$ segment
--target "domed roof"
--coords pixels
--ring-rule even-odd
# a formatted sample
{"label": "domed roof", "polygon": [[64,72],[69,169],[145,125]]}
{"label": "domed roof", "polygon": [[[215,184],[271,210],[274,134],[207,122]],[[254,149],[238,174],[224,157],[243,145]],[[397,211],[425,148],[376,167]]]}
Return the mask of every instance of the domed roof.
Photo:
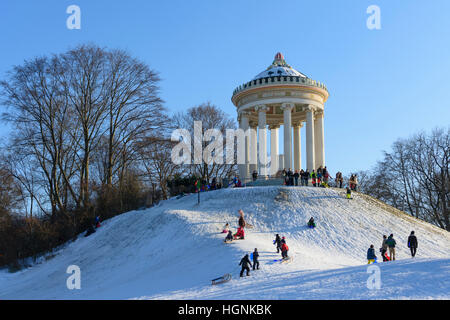
{"label": "domed roof", "polygon": [[260,73],[252,79],[254,80],[267,77],[276,76],[298,76],[300,77],[307,78],[307,76],[294,69],[289,65],[286,62],[283,55],[279,52],[275,55],[275,57],[273,63],[264,71]]}

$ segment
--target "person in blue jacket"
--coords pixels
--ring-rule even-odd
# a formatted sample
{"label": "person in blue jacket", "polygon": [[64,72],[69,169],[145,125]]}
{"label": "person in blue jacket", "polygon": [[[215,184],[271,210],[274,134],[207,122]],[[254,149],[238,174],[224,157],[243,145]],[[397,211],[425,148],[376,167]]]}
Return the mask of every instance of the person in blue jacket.
{"label": "person in blue jacket", "polygon": [[367,255],[368,264],[374,263],[375,262],[377,257],[376,257],[374,248],[374,244],[373,246],[372,244],[368,250]]}

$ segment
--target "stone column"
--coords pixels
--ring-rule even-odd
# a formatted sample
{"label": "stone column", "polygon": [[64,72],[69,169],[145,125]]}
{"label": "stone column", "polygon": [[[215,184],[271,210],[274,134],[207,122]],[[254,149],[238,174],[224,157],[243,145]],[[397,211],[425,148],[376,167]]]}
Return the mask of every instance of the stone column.
{"label": "stone column", "polygon": [[260,168],[260,175],[266,178],[267,174],[267,134],[266,111],[269,109],[265,105],[261,105],[254,108],[258,113],[258,122],[259,140],[258,138],[259,146],[259,159],[258,164]]}
{"label": "stone column", "polygon": [[250,155],[250,161],[249,170],[250,176],[255,170],[258,171],[257,147],[257,123],[253,122],[250,122],[250,134],[249,138],[250,144],[250,151],[249,149]]}
{"label": "stone column", "polygon": [[320,166],[324,167],[325,166],[325,162],[324,139],[324,125],[323,127],[324,116],[323,111],[320,111],[315,113],[314,129],[315,143],[315,165],[316,169],[320,167]]}
{"label": "stone column", "polygon": [[296,123],[294,126],[294,131],[293,129],[294,137],[294,170],[301,170],[301,129],[303,125],[302,123]]}
{"label": "stone column", "polygon": [[283,103],[281,108],[282,108],[284,116],[284,167],[285,167],[287,171],[289,168],[293,169],[292,162],[292,135],[291,116],[291,112],[295,104],[291,103]]}
{"label": "stone column", "polygon": [[311,173],[313,169],[316,170],[315,163],[315,155],[314,128],[314,111],[313,107],[309,106],[307,110],[306,134],[307,154],[307,168],[310,173]]}
{"label": "stone column", "polygon": [[268,128],[270,128],[271,138],[271,143],[270,148],[271,148],[270,152],[271,156],[270,174],[271,176],[275,176],[278,171],[279,167],[279,161],[278,163],[279,153],[279,149],[278,142],[279,136],[278,134],[279,126],[273,125]]}
{"label": "stone column", "polygon": [[[248,174],[249,170],[249,140],[247,136],[245,138],[245,145],[244,149],[245,153],[245,164],[241,164],[238,166],[239,170],[239,177],[242,183],[244,183],[249,176]],[[245,112],[241,112],[239,115],[239,127],[245,132],[248,130],[249,126],[249,114]]]}

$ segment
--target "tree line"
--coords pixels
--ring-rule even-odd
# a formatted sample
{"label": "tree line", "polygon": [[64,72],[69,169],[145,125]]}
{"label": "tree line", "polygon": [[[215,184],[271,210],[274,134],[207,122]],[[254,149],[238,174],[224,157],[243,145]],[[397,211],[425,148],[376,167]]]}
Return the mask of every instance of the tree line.
{"label": "tree line", "polygon": [[450,232],[450,177],[449,173],[450,155],[450,127],[448,128],[436,128],[429,134],[422,132],[405,139],[399,139],[392,144],[392,151],[383,153],[383,157],[373,169],[359,174],[362,179],[360,183],[361,191],[378,199],[417,218],[431,223]]}
{"label": "tree line", "polygon": [[10,128],[9,138],[1,144],[0,171],[0,266],[18,262],[28,257],[35,257],[52,249],[83,232],[96,216],[106,219],[120,213],[147,206],[160,199],[166,199],[170,196],[169,183],[172,179],[188,176],[208,177],[213,174],[219,176],[233,170],[233,166],[219,168],[214,166],[175,165],[171,161],[171,151],[175,142],[170,140],[171,131],[176,127],[183,126],[188,127],[195,120],[204,120],[204,129],[221,127],[228,128],[235,126],[233,121],[216,106],[206,103],[171,116],[160,97],[159,74],[145,63],[122,50],[102,48],[95,45],[81,45],[62,53],[34,58],[12,68],[0,83],[2,119]]}

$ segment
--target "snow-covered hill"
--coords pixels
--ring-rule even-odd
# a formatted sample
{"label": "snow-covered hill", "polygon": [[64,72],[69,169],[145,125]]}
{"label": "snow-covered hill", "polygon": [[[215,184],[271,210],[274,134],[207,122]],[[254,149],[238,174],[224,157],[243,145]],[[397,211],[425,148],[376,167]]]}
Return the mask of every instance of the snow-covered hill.
{"label": "snow-covered hill", "polygon": [[[401,214],[362,195],[354,194],[352,200],[345,199],[343,190],[302,187],[255,187],[249,188],[220,190],[201,194],[201,204],[197,205],[197,195],[164,201],[157,207],[140,211],[133,211],[106,221],[96,233],[86,238],[82,237],[59,250],[53,258],[20,272],[12,274],[0,270],[0,299],[272,299],[407,299],[450,298],[450,236],[448,232],[406,215]],[[397,261],[377,264],[381,269],[381,290],[369,290],[366,285],[368,279],[366,253],[370,244],[374,244],[379,257],[382,235],[392,233],[397,241]],[[247,221],[256,227],[247,230],[246,240],[224,245],[221,229],[227,221],[236,230],[239,209],[243,209]],[[251,253],[256,247],[260,253],[261,270],[251,272],[251,276],[240,279],[238,263],[245,253]],[[273,240],[276,233],[286,237],[294,262],[280,265]],[[81,290],[69,290],[66,286],[67,275],[66,270],[69,265],[78,265],[81,270]],[[415,230],[419,243],[417,256],[412,260],[405,242],[411,230]],[[210,286],[210,280],[226,273],[232,273],[233,281],[217,286]],[[306,223],[312,215],[319,226],[313,230],[306,228]]]}

